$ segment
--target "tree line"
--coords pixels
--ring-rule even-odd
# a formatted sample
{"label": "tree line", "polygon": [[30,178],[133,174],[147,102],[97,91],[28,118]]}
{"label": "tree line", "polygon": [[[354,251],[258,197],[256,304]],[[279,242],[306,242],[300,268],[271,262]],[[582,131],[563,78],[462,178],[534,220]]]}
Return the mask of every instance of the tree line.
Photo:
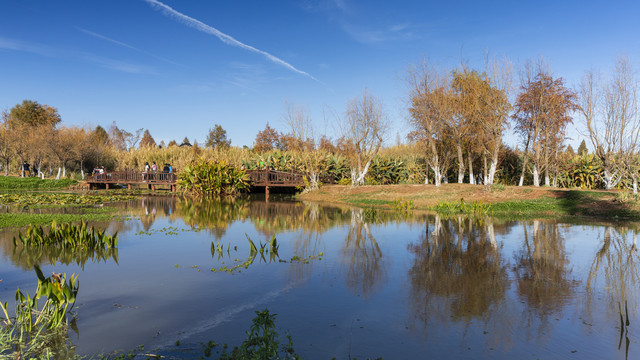
{"label": "tree line", "polygon": [[[257,133],[253,146],[242,149],[232,146],[223,127],[217,123],[209,130],[203,147],[185,137],[183,141],[157,144],[148,130],[140,129],[130,132],[120,128],[114,122],[107,131],[99,125],[94,129],[62,126],[60,116],[54,107],[27,100],[2,113],[0,132],[0,159],[6,175],[12,165],[19,169],[24,161],[36,164],[40,173],[47,167],[50,176],[57,167],[57,177],[64,176],[68,165],[82,173],[96,164],[115,169],[142,167],[144,156],[167,162],[185,163],[193,154],[227,158],[229,162],[246,164],[273,151],[288,152],[297,158],[296,170],[306,172],[311,187],[316,187],[331,166],[335,170],[339,162],[345,173],[339,177],[355,186],[372,182],[368,172],[393,153],[397,162],[411,163],[412,181],[433,182],[437,187],[443,182],[452,182],[490,185],[496,182],[521,185],[569,186],[577,181],[567,181],[567,174],[588,163],[594,173],[588,176],[593,187],[600,184],[607,189],[628,185],[636,193],[639,170],[640,120],[637,98],[637,82],[628,59],[620,58],[608,77],[589,70],[575,90],[566,85],[564,79],[553,75],[543,60],[526,62],[518,72],[519,83],[514,86],[514,66],[506,59],[487,59],[483,70],[462,65],[452,70],[443,68],[426,59],[410,67],[405,74],[407,93],[407,121],[410,128],[406,146],[384,146],[389,136],[390,122],[382,100],[365,89],[362,94],[350,100],[342,113],[334,111],[330,114],[338,129],[335,140],[320,131],[304,105],[285,102],[283,118],[287,130],[280,132],[268,125]],[[581,121],[594,154],[589,160],[582,149],[578,157],[566,144],[566,128],[575,120]],[[518,136],[518,145],[515,150],[505,146],[503,136],[510,125]]]}

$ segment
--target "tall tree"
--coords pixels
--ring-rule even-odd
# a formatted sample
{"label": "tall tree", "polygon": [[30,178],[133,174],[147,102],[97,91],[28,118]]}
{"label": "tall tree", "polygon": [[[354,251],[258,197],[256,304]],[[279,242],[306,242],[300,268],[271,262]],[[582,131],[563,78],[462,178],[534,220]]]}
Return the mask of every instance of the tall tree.
{"label": "tall tree", "polygon": [[638,113],[638,85],[628,59],[620,58],[617,62],[614,73],[610,80],[600,84],[598,77],[593,71],[587,72],[583,78],[580,88],[580,109],[589,133],[589,138],[597,156],[603,164],[604,180],[606,189],[613,189],[624,177],[626,171],[632,179],[634,192],[637,192],[637,171],[638,165],[636,161],[639,143],[640,129],[640,117]]}
{"label": "tall tree", "polygon": [[89,134],[91,147],[90,151],[92,155],[91,156],[95,158],[95,166],[102,165],[106,153],[112,147],[111,140],[108,134],[104,128],[99,125]]}
{"label": "tall tree", "polygon": [[156,143],[154,139],[151,135],[148,129],[146,130],[145,130],[140,141],[140,148],[151,147],[155,148],[156,147],[157,147]]}
{"label": "tall tree", "polygon": [[5,111],[3,111],[0,126],[0,160],[2,160],[2,165],[4,172],[5,176],[9,176],[9,164],[13,155],[13,149],[12,145],[13,143],[11,140],[9,124],[8,125],[9,114]]}
{"label": "tall tree", "polygon": [[[13,140],[13,150],[15,155],[19,158],[20,164],[31,158],[40,165],[47,149],[48,135],[55,130],[56,125],[60,123],[61,119],[56,108],[46,105],[41,105],[35,101],[25,100],[20,104],[15,105],[9,112],[6,121],[8,125],[11,139]],[[21,176],[24,176],[24,171],[21,169]]]}
{"label": "tall tree", "polygon": [[208,136],[207,136],[205,144],[206,147],[216,148],[220,147],[221,148],[228,148],[231,144],[231,140],[227,138],[227,132],[223,129],[221,125],[215,124],[214,128],[209,130]]}
{"label": "tall tree", "polygon": [[577,154],[580,156],[584,156],[584,155],[588,154],[588,149],[586,145],[586,141],[583,139],[580,144],[578,148]]}
{"label": "tall tree", "polygon": [[10,120],[14,125],[18,123],[28,125],[34,127],[43,126],[49,126],[54,127],[61,122],[61,118],[56,108],[46,105],[42,105],[35,101],[29,100],[24,100],[21,104],[17,104],[10,110],[9,117]]}
{"label": "tall tree", "polygon": [[49,150],[58,164],[58,170],[56,179],[60,179],[62,170],[62,177],[66,178],[66,164],[74,155],[74,148],[76,145],[77,138],[73,135],[74,129],[66,127],[61,127],[51,134],[51,138],[49,144]]}
{"label": "tall tree", "polygon": [[[442,180],[445,176],[451,157],[452,142],[449,133],[446,119],[454,116],[454,110],[451,99],[450,83],[446,71],[441,71],[427,60],[423,60],[421,64],[411,67],[406,76],[406,80],[410,97],[409,122],[413,130],[409,135],[412,140],[420,143],[425,152],[427,165],[434,173],[434,182],[436,186],[440,186]],[[428,175],[425,173],[425,183],[428,183]]]}
{"label": "tall tree", "polygon": [[341,126],[343,135],[350,143],[352,147],[352,151],[350,155],[352,186],[364,185],[364,180],[373,159],[378,152],[383,142],[389,128],[388,120],[383,107],[381,100],[370,94],[365,89],[361,98],[354,98],[348,103],[346,113]]}
{"label": "tall tree", "polygon": [[281,148],[280,140],[280,134],[274,129],[270,127],[268,121],[265,128],[265,129],[257,133],[254,144],[253,149],[259,152],[264,152],[269,151],[275,148]]}
{"label": "tall tree", "polygon": [[309,181],[310,189],[317,189],[323,157],[317,145],[316,135],[315,130],[307,109],[301,105],[285,102],[286,111],[284,119],[288,126],[290,131],[289,138],[291,139],[288,146],[290,150],[296,151],[302,160],[307,177]]}
{"label": "tall tree", "polygon": [[564,144],[566,125],[572,122],[571,112],[577,109],[576,96],[574,92],[564,86],[563,78],[554,79],[539,62],[536,74],[531,78],[532,70],[527,68],[527,74],[521,85],[521,91],[516,100],[513,118],[516,124],[515,129],[529,146],[525,148],[525,156],[530,155],[533,165],[532,171],[534,186],[540,186],[540,171],[544,171],[546,184],[549,185],[548,174],[553,161]]}

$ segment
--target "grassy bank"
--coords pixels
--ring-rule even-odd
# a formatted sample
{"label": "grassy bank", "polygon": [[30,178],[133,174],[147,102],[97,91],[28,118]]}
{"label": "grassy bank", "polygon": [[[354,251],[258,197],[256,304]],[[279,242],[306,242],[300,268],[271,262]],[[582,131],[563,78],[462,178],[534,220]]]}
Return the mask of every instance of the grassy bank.
{"label": "grassy bank", "polygon": [[564,189],[506,186],[486,187],[482,185],[456,184],[444,184],[438,188],[432,185],[400,185],[366,186],[355,188],[348,186],[333,185],[325,186],[317,191],[298,195],[299,200],[339,204],[348,204],[362,207],[393,208],[393,202],[399,199],[412,202],[412,209],[431,211],[455,211],[461,208],[472,208],[471,204],[493,216],[514,218],[551,217],[578,216],[608,218],[640,219],[640,204],[636,198],[619,191],[592,191]]}
{"label": "grassy bank", "polygon": [[42,179],[35,177],[22,178],[10,176],[0,176],[0,190],[55,190],[64,189],[77,184],[77,180],[67,179],[62,179],[58,180],[52,179]]}

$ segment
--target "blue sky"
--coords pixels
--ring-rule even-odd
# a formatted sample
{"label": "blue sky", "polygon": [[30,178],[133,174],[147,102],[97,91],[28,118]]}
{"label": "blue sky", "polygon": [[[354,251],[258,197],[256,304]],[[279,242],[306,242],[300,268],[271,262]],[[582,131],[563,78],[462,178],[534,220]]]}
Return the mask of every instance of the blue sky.
{"label": "blue sky", "polygon": [[[285,100],[306,106],[319,131],[334,135],[334,114],[343,115],[347,102],[362,93],[364,88],[381,99],[394,126],[388,141],[393,144],[397,134],[407,134],[405,88],[402,79],[408,66],[426,57],[450,69],[463,61],[481,70],[486,49],[496,56],[507,56],[517,67],[529,58],[545,57],[554,75],[565,78],[568,85],[576,85],[585,70],[593,68],[608,72],[619,55],[627,55],[636,70],[640,69],[640,2],[636,1],[390,1],[329,0],[325,1],[244,1],[108,0],[44,1],[0,1],[0,110],[9,109],[26,98],[57,107],[66,125],[109,127],[113,121],[126,130],[149,129],[156,141],[182,140],[185,136],[203,143],[209,128],[221,123],[233,145],[250,145],[267,122],[278,130],[286,130],[283,118]],[[573,128],[569,135],[578,140],[578,132]],[[569,141],[576,148],[579,140]]]}

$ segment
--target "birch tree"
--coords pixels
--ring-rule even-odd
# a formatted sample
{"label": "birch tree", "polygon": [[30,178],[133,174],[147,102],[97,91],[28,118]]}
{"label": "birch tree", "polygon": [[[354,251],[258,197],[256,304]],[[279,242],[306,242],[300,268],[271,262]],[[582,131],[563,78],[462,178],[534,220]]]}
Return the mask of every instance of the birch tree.
{"label": "birch tree", "polygon": [[[563,78],[554,79],[539,62],[535,76],[531,76],[532,72],[530,68],[526,70],[526,74],[521,84],[521,91],[516,100],[513,118],[516,124],[515,128],[528,146],[525,147],[525,157],[530,157],[533,164],[532,174],[534,186],[540,186],[540,174],[543,170],[547,175],[549,170],[550,154],[557,152],[557,148],[563,143],[566,125],[572,122],[571,113],[577,108],[575,93],[564,86]],[[548,186],[548,174],[545,178]]]}
{"label": "birch tree", "polygon": [[[448,168],[451,155],[450,137],[447,131],[447,119],[455,115],[452,105],[448,74],[425,60],[422,63],[410,68],[406,77],[409,95],[409,123],[413,130],[409,135],[422,146],[425,152],[427,165],[434,172],[434,182],[436,186],[440,186],[445,173]],[[425,183],[428,183],[428,176],[425,176]]]}
{"label": "birch tree", "polygon": [[388,120],[383,107],[381,100],[370,94],[365,89],[361,98],[354,98],[348,103],[346,113],[342,122],[341,127],[342,133],[346,140],[350,142],[351,151],[350,153],[352,186],[357,186],[364,185],[364,180],[373,159],[376,155],[382,145],[389,128]]}
{"label": "birch tree", "polygon": [[638,112],[638,102],[637,98],[638,84],[628,60],[620,57],[617,62],[614,73],[610,80],[601,83],[600,78],[592,71],[586,72],[580,86],[580,110],[596,155],[602,162],[604,173],[603,181],[606,189],[613,189],[624,178],[625,172],[631,177],[634,194],[637,192],[637,169],[638,165],[636,157],[638,151],[640,130],[640,120]]}
{"label": "birch tree", "polygon": [[302,160],[308,177],[310,190],[317,189],[319,184],[319,176],[323,158],[318,146],[320,141],[316,137],[316,132],[307,109],[301,105],[285,102],[286,111],[284,115],[284,119],[289,128],[290,136],[293,140],[289,147],[298,152]]}

